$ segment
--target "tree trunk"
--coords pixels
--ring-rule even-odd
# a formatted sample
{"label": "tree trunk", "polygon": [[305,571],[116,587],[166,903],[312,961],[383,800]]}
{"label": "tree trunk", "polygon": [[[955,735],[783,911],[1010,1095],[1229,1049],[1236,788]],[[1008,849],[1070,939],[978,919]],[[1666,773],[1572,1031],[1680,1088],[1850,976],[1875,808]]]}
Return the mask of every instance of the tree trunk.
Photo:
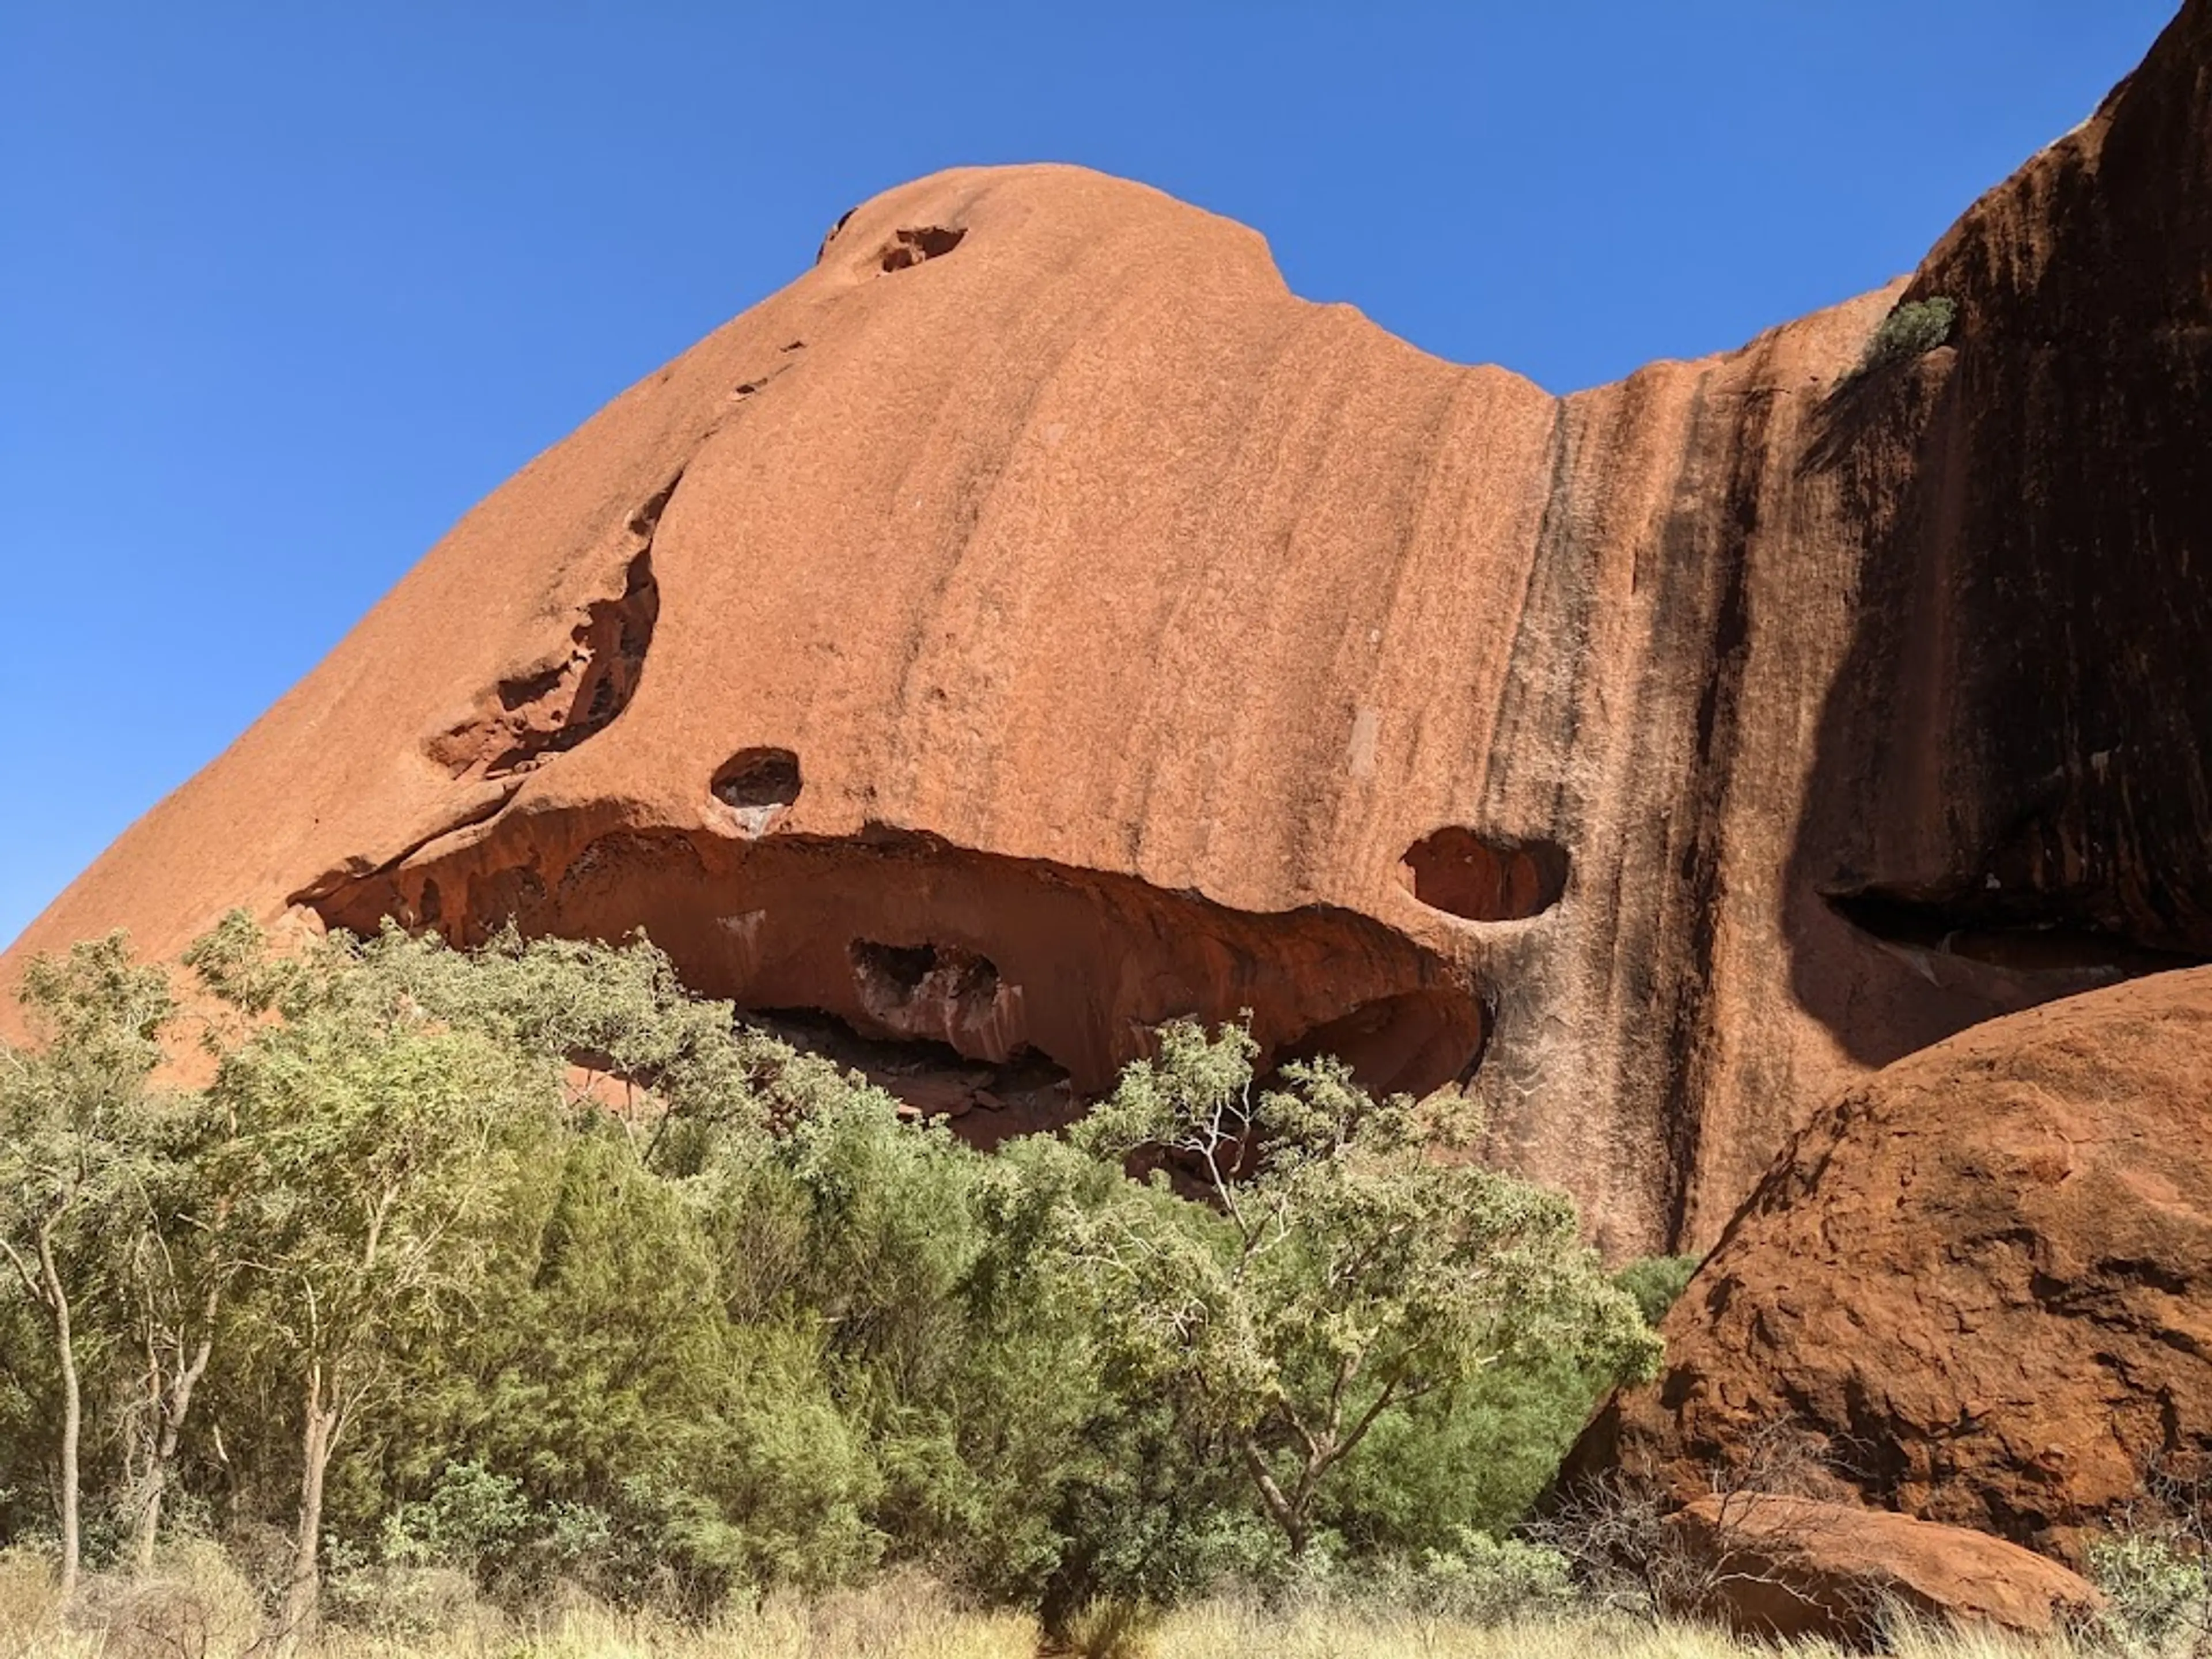
{"label": "tree trunk", "polygon": [[160,1426],[157,1441],[151,1453],[133,1543],[133,1559],[139,1574],[149,1573],[153,1568],[166,1488],[198,1382],[204,1372],[211,1357],[212,1336],[204,1336],[189,1364],[179,1371],[159,1401]]}
{"label": "tree trunk", "polygon": [[300,1510],[294,1565],[281,1613],[280,1651],[293,1652],[315,1629],[319,1604],[319,1542],[325,1476],[339,1426],[340,1413],[325,1402],[321,1365],[310,1368],[302,1443],[302,1473]]}
{"label": "tree trunk", "polygon": [[44,1294],[53,1321],[64,1398],[60,1460],[59,1506],[62,1538],[60,1595],[64,1605],[75,1598],[81,1571],[81,1485],[80,1453],[82,1432],[81,1384],[74,1350],[71,1308],[54,1256],[52,1226],[43,1227],[38,1235],[38,1251]]}
{"label": "tree trunk", "polygon": [[1285,1533],[1292,1559],[1301,1558],[1310,1539],[1307,1512],[1311,1482],[1302,1482],[1298,1501],[1294,1503],[1283,1491],[1268,1469],[1256,1442],[1249,1437],[1238,1440],[1238,1450],[1270,1516]]}

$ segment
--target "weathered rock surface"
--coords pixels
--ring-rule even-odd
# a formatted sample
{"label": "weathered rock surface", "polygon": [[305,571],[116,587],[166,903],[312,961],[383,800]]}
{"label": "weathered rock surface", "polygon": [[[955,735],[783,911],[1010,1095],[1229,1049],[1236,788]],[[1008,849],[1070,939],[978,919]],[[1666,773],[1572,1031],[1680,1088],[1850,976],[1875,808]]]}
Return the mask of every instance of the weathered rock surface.
{"label": "weathered rock surface", "polygon": [[[1419,1088],[1474,1076],[1506,1160],[1577,1194],[1613,1249],[1709,1241],[1811,1102],[1852,1076],[1979,1019],[2212,948],[2212,795],[2200,733],[2212,724],[2212,509],[2207,3],[2191,0],[2133,82],[1966,216],[1910,282],[1770,331],[1738,351],[1559,399],[1504,370],[1437,362],[1338,307],[1292,297],[1255,234],[1139,186],[1060,167],[951,172],[888,193],[841,221],[809,273],[633,388],[473,510],[322,664],[218,759],[131,830],[37,921],[0,966],[120,924],[166,953],[234,903],[358,927],[387,915],[465,939],[503,920],[573,934],[649,927],[699,988],[754,1007],[828,1013],[867,1037],[937,1042],[981,1065],[1037,1058],[1094,1090],[1170,1015],[1252,1013],[1270,1050],[1346,1049],[1376,1084]],[[1865,341],[1902,292],[1954,297],[1961,321],[1945,347],[1854,380]]]}
{"label": "weathered rock surface", "polygon": [[1570,1461],[1569,1476],[1616,1467],[1685,1497],[1708,1491],[1711,1469],[1753,1463],[1773,1424],[1810,1437],[1844,1497],[1996,1534],[2078,1563],[2087,1530],[2121,1519],[2154,1463],[2183,1478],[2206,1470],[2212,1437],[2212,969],[2141,980],[1991,1022],[1894,1065],[1845,1092],[1807,1127],[1761,1184],[1666,1319],[1667,1367],[1656,1385],[1626,1392],[1607,1405]]}
{"label": "weathered rock surface", "polygon": [[1742,1633],[1765,1639],[1824,1639],[1856,1649],[1876,1645],[1893,1613],[1915,1620],[2042,1638],[2079,1624],[2103,1605],[2098,1590],[2078,1575],[2024,1548],[1984,1534],[1893,1514],[1790,1496],[1751,1494],[1727,1499],[1708,1495],[1679,1510],[1664,1524],[1687,1570],[1680,1575],[1694,1594],[1683,1611],[1727,1624]]}

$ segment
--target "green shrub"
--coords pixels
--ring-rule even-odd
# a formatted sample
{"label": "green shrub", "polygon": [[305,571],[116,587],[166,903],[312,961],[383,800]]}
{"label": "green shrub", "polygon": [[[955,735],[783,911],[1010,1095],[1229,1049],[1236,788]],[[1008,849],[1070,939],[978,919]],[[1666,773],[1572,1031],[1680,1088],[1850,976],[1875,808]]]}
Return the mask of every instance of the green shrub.
{"label": "green shrub", "polygon": [[1945,343],[1950,337],[1958,316],[1957,302],[1948,297],[1937,297],[1899,304],[1881,321],[1869,341],[1858,368],[1863,374],[1889,363],[1919,356]]}
{"label": "green shrub", "polygon": [[471,1460],[449,1467],[426,1500],[402,1504],[385,1519],[382,1553],[388,1564],[402,1566],[445,1565],[477,1573],[486,1560],[507,1550],[529,1528],[531,1505],[519,1481],[491,1472]]}
{"label": "green shrub", "polygon": [[1614,1274],[1614,1282],[1635,1300],[1646,1323],[1655,1328],[1684,1290],[1701,1263],[1701,1257],[1692,1255],[1646,1256],[1632,1261]]}
{"label": "green shrub", "polygon": [[2106,1636],[2124,1651],[2157,1654],[2172,1650],[2200,1652],[2203,1639],[2212,1636],[2212,1580],[2201,1552],[2158,1531],[2118,1534],[2094,1541],[2088,1550],[2089,1576],[2108,1598],[2104,1620]]}
{"label": "green shrub", "polygon": [[1544,1546],[1461,1529],[1448,1547],[1422,1552],[1398,1588],[1397,1605],[1422,1608],[1437,1616],[1484,1624],[1564,1611],[1576,1598],[1569,1563],[1561,1553]]}
{"label": "green shrub", "polygon": [[1415,1553],[1468,1531],[1501,1533],[1518,1522],[1548,1484],[1597,1405],[1622,1378],[1616,1373],[1568,1357],[1509,1358],[1458,1387],[1377,1425],[1363,1459],[1346,1468],[1322,1518],[1354,1553]]}
{"label": "green shrub", "polygon": [[1495,1169],[1436,1157],[1438,1146],[1472,1145],[1476,1126],[1465,1109],[1367,1095],[1340,1060],[1285,1064],[1265,1089],[1254,1073],[1259,1048],[1246,1027],[1177,1022],[1161,1029],[1156,1057],[1127,1066],[1114,1095],[1073,1133],[1079,1148],[1116,1164],[1141,1147],[1185,1157],[1207,1172],[1211,1207],[1168,1200],[1164,1176],[1102,1214],[1073,1219],[1069,1243],[1100,1304],[1102,1349],[1117,1385],[1171,1401],[1186,1428],[1249,1472],[1254,1503],[1280,1528],[1290,1556],[1303,1556],[1362,1462],[1370,1434],[1477,1382],[1487,1372],[1560,1358],[1622,1382],[1656,1374],[1661,1347],[1629,1297],[1601,1272],[1570,1200]]}

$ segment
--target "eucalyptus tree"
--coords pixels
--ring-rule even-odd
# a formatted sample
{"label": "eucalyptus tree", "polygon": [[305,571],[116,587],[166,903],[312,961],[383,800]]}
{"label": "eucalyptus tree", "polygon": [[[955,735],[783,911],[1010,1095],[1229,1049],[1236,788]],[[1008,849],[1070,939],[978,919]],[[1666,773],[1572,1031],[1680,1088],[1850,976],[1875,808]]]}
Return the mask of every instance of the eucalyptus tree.
{"label": "eucalyptus tree", "polygon": [[313,1627],[319,1602],[325,1483],[332,1453],[363,1406],[398,1384],[410,1354],[474,1307],[510,1237],[522,1229],[560,1164],[558,1073],[543,1060],[434,1013],[357,941],[337,935],[282,962],[270,959],[252,930],[234,919],[194,951],[192,960],[212,988],[263,1019],[221,1064],[210,1098],[236,1125],[217,1162],[245,1267],[232,1323],[258,1364],[288,1376],[298,1403],[300,1483],[294,1564],[279,1618],[283,1640],[295,1642]]}
{"label": "eucalyptus tree", "polygon": [[136,1118],[132,1139],[136,1178],[121,1194],[106,1252],[120,1339],[128,1344],[135,1380],[125,1438],[129,1462],[130,1559],[141,1574],[151,1571],[167,1500],[198,1391],[215,1357],[227,1300],[243,1269],[237,1194],[227,1190],[223,1176],[238,1168],[232,1150],[236,1122],[200,1094],[149,1096]]}
{"label": "eucalyptus tree", "polygon": [[131,1232],[150,1173],[143,1130],[149,1080],[161,1057],[161,1034],[175,1011],[165,974],[133,963],[125,935],[76,944],[64,957],[33,959],[26,971],[20,996],[40,1042],[33,1049],[0,1046],[0,1252],[42,1316],[52,1346],[62,1393],[56,1494],[61,1537],[63,1596],[74,1596],[82,1561],[83,1302],[103,1273],[102,1252]]}
{"label": "eucalyptus tree", "polygon": [[1193,1426],[1234,1456],[1294,1557],[1309,1547],[1318,1500],[1381,1421],[1511,1358],[1565,1353],[1625,1380],[1655,1371],[1660,1346],[1630,1296],[1613,1284],[1580,1237],[1571,1200],[1482,1164],[1471,1156],[1472,1124],[1458,1103],[1371,1099],[1336,1060],[1287,1064],[1264,1089],[1254,1079],[1257,1048],[1246,1028],[1226,1025],[1215,1036],[1186,1021],[1163,1029],[1156,1058],[1128,1067],[1112,1097],[1077,1133],[1085,1149],[1114,1161],[1147,1148],[1202,1184],[1212,1205],[1167,1204],[1140,1192],[1109,1208],[1068,1213],[1074,1250],[1100,1290],[1115,1362],[1133,1383],[1162,1389]]}

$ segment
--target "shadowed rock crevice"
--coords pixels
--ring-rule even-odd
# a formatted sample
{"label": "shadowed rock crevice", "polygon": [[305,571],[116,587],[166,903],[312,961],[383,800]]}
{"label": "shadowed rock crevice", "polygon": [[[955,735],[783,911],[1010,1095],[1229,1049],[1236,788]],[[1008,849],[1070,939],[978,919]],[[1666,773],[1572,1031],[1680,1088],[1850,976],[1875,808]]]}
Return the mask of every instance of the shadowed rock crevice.
{"label": "shadowed rock crevice", "polygon": [[1280,1058],[1292,1060],[1332,1055],[1346,1061],[1362,1079],[1406,1079],[1468,1084],[1478,1067],[1488,1030],[1486,1009],[1463,993],[1447,989],[1407,992],[1376,1000],[1313,1030],[1287,1048]]}
{"label": "shadowed rock crevice", "polygon": [[2115,931],[2075,924],[2029,895],[2015,901],[1985,885],[1978,892],[1972,889],[1928,891],[1875,887],[1822,894],[1829,908],[1859,931],[1891,945],[1983,963],[2014,974],[2052,974],[2094,985],[2203,963],[2203,956],[2148,948]]}
{"label": "shadowed rock crevice", "polygon": [[304,896],[330,926],[368,932],[387,917],[468,945],[513,918],[526,934],[618,939],[642,926],[695,989],[750,1010],[817,1010],[868,1039],[935,1041],[967,1060],[1000,1066],[1027,1051],[1050,1057],[1086,1095],[1109,1088],[1122,1065],[1149,1052],[1153,1028],[1179,1016],[1220,1023],[1249,1010],[1263,1064],[1304,1053],[1343,1052],[1372,1088],[1424,1091],[1471,1073],[1486,1036],[1484,1007],[1468,970],[1372,919],[1330,906],[1251,914],[1113,873],[982,854],[922,834],[876,825],[852,838],[781,834],[754,839],[665,830],[608,832],[576,813],[509,814],[478,839]]}
{"label": "shadowed rock crevice", "polygon": [[1020,988],[1003,985],[995,964],[987,957],[960,946],[927,943],[903,946],[855,939],[848,947],[856,999],[864,1018],[863,1034],[940,1041],[962,1055],[1003,1063],[1023,1046],[1008,1034],[1023,1029]]}
{"label": "shadowed rock crevice", "polygon": [[619,592],[590,601],[571,633],[569,647],[563,659],[501,681],[479,704],[479,714],[430,740],[427,753],[456,778],[475,775],[495,779],[532,769],[548,757],[573,749],[608,727],[627,708],[641,678],[661,606],[652,558],[652,538],[681,477],[678,474],[634,513],[624,529],[635,550],[626,564]]}
{"label": "shadowed rock crevice", "polygon": [[[301,889],[286,895],[285,905],[316,908],[332,895],[352,889],[392,882],[403,866],[449,837],[463,835],[499,816],[522,787],[512,782],[441,828],[408,845],[380,862],[358,855],[325,871]],[[427,880],[415,903],[423,926],[443,917],[443,894],[434,879]]]}
{"label": "shadowed rock crevice", "polygon": [[818,266],[826,256],[830,246],[845,229],[857,210],[856,207],[846,210],[836,221],[829,231],[825,233],[817,248],[814,262]]}

